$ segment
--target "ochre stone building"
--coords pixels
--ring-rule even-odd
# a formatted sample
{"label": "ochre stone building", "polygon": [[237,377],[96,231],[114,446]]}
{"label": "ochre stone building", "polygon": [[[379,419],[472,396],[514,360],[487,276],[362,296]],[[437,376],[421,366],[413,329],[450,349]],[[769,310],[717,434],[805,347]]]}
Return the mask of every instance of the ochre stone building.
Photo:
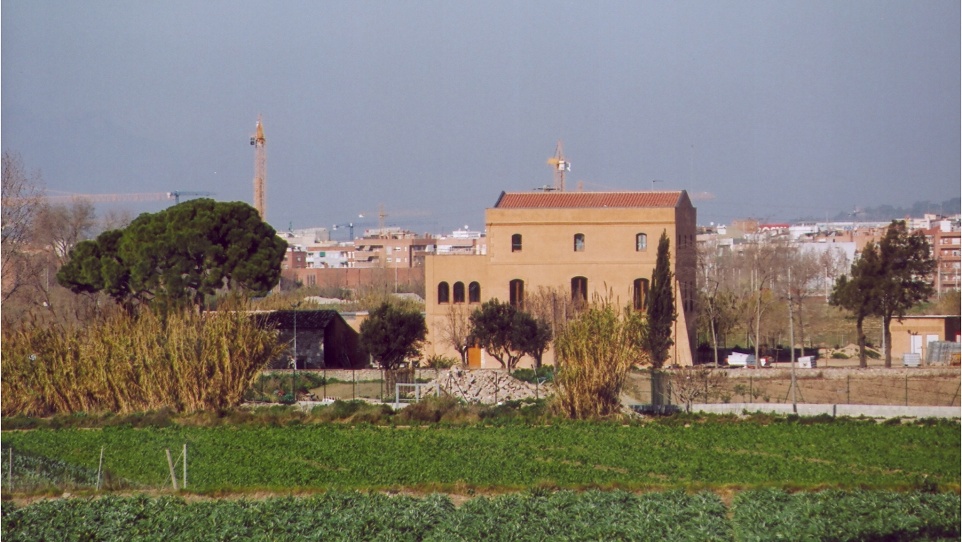
{"label": "ochre stone building", "polygon": [[[484,301],[494,298],[523,306],[526,298],[546,289],[565,292],[574,299],[592,300],[596,296],[617,298],[620,305],[630,304],[641,311],[655,264],[659,238],[664,231],[670,240],[671,268],[675,276],[676,321],[675,342],[668,364],[690,365],[694,327],[694,303],[696,288],[696,211],[685,191],[646,192],[503,192],[494,206],[486,210],[487,252],[479,255],[430,255],[425,258],[426,312],[430,343],[425,350],[426,355],[439,354],[458,358],[458,354],[443,338],[444,326],[449,325],[451,311],[462,309],[467,315]],[[497,367],[498,362],[476,351],[469,358],[472,366]],[[550,350],[543,359],[547,364],[554,360]]]}

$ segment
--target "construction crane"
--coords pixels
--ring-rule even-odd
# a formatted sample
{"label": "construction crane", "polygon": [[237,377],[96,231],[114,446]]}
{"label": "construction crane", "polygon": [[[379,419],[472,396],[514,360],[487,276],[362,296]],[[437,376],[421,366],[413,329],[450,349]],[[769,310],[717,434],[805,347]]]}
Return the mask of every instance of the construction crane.
{"label": "construction crane", "polygon": [[[377,213],[378,219],[378,237],[387,237],[386,233],[386,229],[385,220],[389,215],[386,213],[384,204],[379,204]],[[359,214],[359,218],[365,218],[365,214],[373,214],[369,212],[361,212]]]}
{"label": "construction crane", "polygon": [[565,190],[565,173],[570,171],[570,162],[568,162],[564,155],[563,144],[561,140],[557,142],[555,154],[552,158],[549,158],[547,162],[552,168],[554,172],[554,190],[563,191]]}
{"label": "construction crane", "polygon": [[168,194],[175,200],[175,205],[180,203],[181,196],[206,197],[213,196],[214,194],[210,192],[183,191],[182,191],[173,191]]}
{"label": "construction crane", "polygon": [[[386,224],[386,218],[389,216],[385,208],[385,204],[379,204],[376,212],[366,211],[362,211],[358,214],[358,218],[364,219],[376,215],[378,227],[376,237],[390,237],[388,231],[390,227]],[[402,209],[400,210],[393,210],[390,215],[395,218],[408,219],[412,219],[430,217],[432,212],[421,210]],[[336,227],[342,227],[345,225],[341,224]],[[360,224],[354,223],[355,227]],[[371,232],[367,229],[365,233]]]}
{"label": "construction crane", "polygon": [[146,193],[89,194],[74,194],[46,195],[41,197],[42,200],[49,203],[55,203],[68,202],[76,200],[84,200],[93,203],[106,203],[128,201],[159,201],[174,200],[175,204],[179,203],[182,196],[199,196],[203,197],[215,195],[210,192],[184,191],[172,191],[170,192]]}
{"label": "construction crane", "polygon": [[266,198],[265,194],[266,188],[266,140],[264,133],[261,116],[258,116],[255,133],[250,139],[250,145],[254,146],[255,155],[254,172],[254,207],[258,212],[262,220],[266,220]]}

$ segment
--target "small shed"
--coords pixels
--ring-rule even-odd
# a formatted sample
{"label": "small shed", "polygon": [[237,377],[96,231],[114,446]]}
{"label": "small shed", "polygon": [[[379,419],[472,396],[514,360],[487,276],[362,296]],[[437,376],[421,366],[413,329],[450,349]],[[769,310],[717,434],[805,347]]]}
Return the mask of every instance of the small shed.
{"label": "small shed", "polygon": [[290,344],[286,354],[270,363],[268,368],[281,369],[291,368],[291,361],[295,356],[295,336],[297,369],[359,369],[369,366],[369,357],[360,346],[359,335],[336,310],[280,310],[256,314],[257,318],[266,325],[274,325],[279,332],[281,341]]}
{"label": "small shed", "polygon": [[892,341],[892,360],[899,360],[908,355],[912,358],[934,363],[944,363],[929,354],[934,353],[933,343],[960,343],[960,322],[962,318],[958,315],[908,315],[899,320],[893,319],[890,325]]}

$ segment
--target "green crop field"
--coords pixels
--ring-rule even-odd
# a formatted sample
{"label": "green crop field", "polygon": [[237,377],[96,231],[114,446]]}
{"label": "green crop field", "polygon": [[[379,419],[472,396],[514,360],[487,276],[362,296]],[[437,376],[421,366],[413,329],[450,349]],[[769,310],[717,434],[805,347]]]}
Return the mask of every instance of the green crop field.
{"label": "green crop field", "polygon": [[[521,423],[430,424],[409,426],[310,422],[317,418],[283,417],[270,421],[198,426],[165,422],[159,426],[4,430],[2,540],[290,540],[709,540],[730,541],[795,540],[959,540],[960,431],[957,422],[879,424],[865,420],[757,419],[674,417],[640,423]],[[182,482],[183,446],[187,446],[188,492],[163,496],[172,487],[166,450],[171,450],[176,477]],[[75,494],[71,499],[32,499],[64,491]],[[97,475],[103,451],[103,475]]]}
{"label": "green crop field", "polygon": [[[960,432],[957,424],[899,425],[842,420],[807,424],[787,421],[765,424],[749,422],[669,424],[560,423],[548,425],[388,426],[296,423],[285,427],[244,425],[204,427],[172,426],[161,428],[46,429],[3,432],[4,465],[10,453],[96,472],[103,449],[103,467],[114,480],[123,479],[132,487],[168,488],[171,479],[164,449],[170,449],[176,459],[187,444],[188,488],[191,492],[248,491],[415,489],[419,491],[512,490],[532,487],[653,489],[774,488],[801,489],[838,488],[910,489],[915,488],[958,490],[960,475]],[[3,478],[4,492],[17,491],[27,473],[12,471],[12,488],[6,472]]]}
{"label": "green crop field", "polygon": [[898,493],[858,490],[790,494],[780,490],[743,491],[727,506],[716,493],[674,491],[638,494],[621,491],[537,491],[471,499],[457,507],[448,496],[434,494],[421,498],[350,492],[332,492],[304,498],[289,497],[248,500],[187,501],[176,497],[113,497],[44,501],[22,508],[4,505],[1,534],[4,541],[65,540],[205,540],[452,541],[628,540],[649,541],[884,540],[959,540],[959,495],[953,494]]}

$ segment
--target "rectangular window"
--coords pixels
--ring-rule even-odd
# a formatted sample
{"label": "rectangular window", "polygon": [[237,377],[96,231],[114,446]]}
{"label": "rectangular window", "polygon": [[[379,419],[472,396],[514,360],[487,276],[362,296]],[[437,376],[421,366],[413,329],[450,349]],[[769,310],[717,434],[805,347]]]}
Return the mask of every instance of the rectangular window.
{"label": "rectangular window", "polygon": [[636,251],[641,252],[646,251],[647,247],[647,235],[644,233],[637,233],[636,236]]}
{"label": "rectangular window", "polygon": [[524,298],[524,282],[519,279],[515,279],[509,282],[509,301],[510,305],[519,308],[523,308]]}

